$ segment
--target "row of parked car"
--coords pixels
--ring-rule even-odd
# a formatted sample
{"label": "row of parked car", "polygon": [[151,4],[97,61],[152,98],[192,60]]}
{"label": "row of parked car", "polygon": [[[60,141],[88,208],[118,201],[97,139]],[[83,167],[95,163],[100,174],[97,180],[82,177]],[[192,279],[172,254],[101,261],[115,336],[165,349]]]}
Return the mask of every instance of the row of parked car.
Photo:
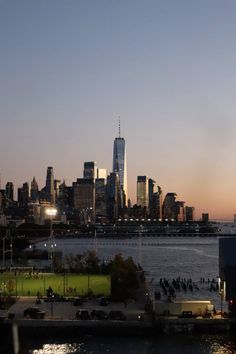
{"label": "row of parked car", "polygon": [[[83,305],[83,303],[87,301],[85,298],[77,297],[68,297],[58,296],[54,296],[52,297],[37,297],[36,302],[36,304],[41,304],[45,302],[69,302],[73,303],[74,306],[79,306]],[[100,297],[102,298],[99,298],[99,305],[102,306],[106,306],[110,303],[109,302],[108,298],[104,297]]]}
{"label": "row of parked car", "polygon": [[113,310],[108,313],[102,310],[92,310],[90,314],[88,310],[81,310],[81,309],[76,312],[76,318],[82,320],[109,320],[107,319],[114,320],[118,320],[122,321],[127,319],[126,318],[125,314],[121,311],[117,310]]}
{"label": "row of parked car", "polygon": [[[111,320],[122,320],[120,321],[126,320],[126,318],[125,314],[121,311],[117,310],[113,310],[108,313],[102,310],[92,310],[89,314],[89,310],[81,310],[81,309],[76,312],[76,317],[77,319],[86,320],[106,320],[110,319]],[[45,311],[40,310],[38,307],[29,307],[24,310],[24,317],[36,319],[43,319],[45,315]]]}
{"label": "row of parked car", "polygon": [[[80,297],[76,297],[73,302],[74,307],[75,306],[80,306],[84,304],[82,303],[86,301],[84,299]],[[109,302],[108,298],[104,297],[100,297],[102,298],[99,298],[99,305],[102,306],[106,306],[110,303]]]}

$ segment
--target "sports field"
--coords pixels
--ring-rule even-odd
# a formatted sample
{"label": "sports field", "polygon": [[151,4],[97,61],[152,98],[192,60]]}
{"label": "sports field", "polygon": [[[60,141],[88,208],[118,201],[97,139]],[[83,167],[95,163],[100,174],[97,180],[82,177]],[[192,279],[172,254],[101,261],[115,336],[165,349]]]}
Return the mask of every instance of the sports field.
{"label": "sports field", "polygon": [[99,295],[109,296],[111,289],[111,281],[109,275],[91,275],[69,274],[38,273],[37,273],[11,273],[4,273],[0,274],[0,295],[5,296],[9,295],[16,296],[36,296],[39,294],[46,297],[46,292],[49,287],[51,287],[53,292],[65,296],[84,296],[90,294],[98,296]]}

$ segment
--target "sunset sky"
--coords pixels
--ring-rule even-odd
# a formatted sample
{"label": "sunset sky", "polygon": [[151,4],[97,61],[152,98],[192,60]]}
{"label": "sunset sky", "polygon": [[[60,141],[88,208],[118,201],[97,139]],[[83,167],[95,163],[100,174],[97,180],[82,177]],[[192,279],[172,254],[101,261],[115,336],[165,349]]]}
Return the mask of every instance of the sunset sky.
{"label": "sunset sky", "polygon": [[0,0],[0,163],[1,187],[4,188],[7,181],[12,181],[16,188],[35,177],[41,189],[44,185],[47,166],[54,166],[55,178],[63,180],[69,185],[82,175],[84,161],[97,161],[98,166],[111,172],[113,141],[118,134],[118,117],[121,116],[121,135],[126,139],[129,197],[136,203],[136,175],[146,175],[156,180],[165,193],[176,192],[179,200],[185,200],[187,205],[196,207],[197,217],[203,212],[209,212],[211,219],[232,219],[236,209],[236,0],[47,0]]}

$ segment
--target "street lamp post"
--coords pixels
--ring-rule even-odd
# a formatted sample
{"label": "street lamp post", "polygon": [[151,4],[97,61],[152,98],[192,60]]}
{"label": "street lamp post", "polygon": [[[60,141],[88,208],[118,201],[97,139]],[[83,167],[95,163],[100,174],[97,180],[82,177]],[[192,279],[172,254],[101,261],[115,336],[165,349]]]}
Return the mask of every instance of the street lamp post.
{"label": "street lamp post", "polygon": [[10,264],[12,268],[13,265],[13,239],[11,234],[10,239]]}
{"label": "street lamp post", "polygon": [[94,231],[94,251],[97,255],[97,243],[96,232],[96,228]]}
{"label": "street lamp post", "polygon": [[51,319],[53,319],[53,304],[54,298],[54,294],[51,294]]}
{"label": "street lamp post", "polygon": [[53,239],[53,235],[52,222],[52,218],[56,216],[57,212],[57,209],[56,209],[52,207],[46,209],[46,213],[49,217],[50,215],[50,232],[49,237],[48,254],[48,258],[50,262],[51,272],[53,269],[53,246],[54,248]]}
{"label": "street lamp post", "polygon": [[141,267],[142,257],[142,225],[140,225],[139,230],[138,246],[138,262]]}

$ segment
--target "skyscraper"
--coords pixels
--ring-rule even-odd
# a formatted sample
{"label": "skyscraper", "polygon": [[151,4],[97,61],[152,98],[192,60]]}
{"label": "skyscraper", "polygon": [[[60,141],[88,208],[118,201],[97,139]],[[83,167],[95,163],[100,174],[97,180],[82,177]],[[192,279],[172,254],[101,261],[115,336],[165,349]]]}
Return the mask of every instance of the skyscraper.
{"label": "skyscraper", "polygon": [[119,177],[120,190],[121,196],[121,205],[122,207],[127,204],[128,197],[127,188],[127,172],[126,157],[126,153],[125,142],[124,138],[120,137],[120,121],[119,123],[119,137],[115,138],[114,142],[113,151],[113,173],[118,173]]}
{"label": "skyscraper", "polygon": [[6,197],[8,201],[13,201],[14,199],[14,187],[12,182],[7,182],[6,187]]}
{"label": "skyscraper", "polygon": [[35,202],[39,200],[39,192],[38,185],[34,176],[33,179],[31,183],[30,195],[31,201]]}
{"label": "skyscraper", "polygon": [[83,178],[86,179],[93,179],[93,181],[96,177],[97,170],[96,163],[97,162],[91,161],[89,162],[84,162],[84,169]]}
{"label": "skyscraper", "polygon": [[99,179],[105,179],[105,181],[107,177],[107,173],[106,169],[98,168],[97,169],[97,174],[96,178]]}
{"label": "skyscraper", "polygon": [[164,199],[163,206],[163,215],[164,219],[171,220],[171,219],[176,220],[177,220],[176,200],[177,193],[167,193]]}
{"label": "skyscraper", "polygon": [[46,186],[46,200],[52,204],[56,203],[55,202],[54,182],[54,180],[53,167],[48,167],[47,169]]}
{"label": "skyscraper", "polygon": [[121,206],[120,197],[121,196],[120,189],[119,176],[117,172],[114,172],[109,174],[107,178],[106,192],[106,196],[107,200],[106,199],[107,211],[107,216],[110,221],[116,220],[118,218],[120,206]]}
{"label": "skyscraper", "polygon": [[138,176],[137,179],[137,205],[139,206],[148,208],[149,207],[149,203],[148,186],[149,188],[148,181],[148,177],[146,176]]}
{"label": "skyscraper", "polygon": [[91,222],[95,222],[95,186],[94,179],[90,178],[77,178],[77,181],[73,183],[74,208],[79,210],[80,214],[80,220],[82,224],[86,224]]}
{"label": "skyscraper", "polygon": [[106,215],[106,179],[104,178],[97,178],[95,181],[95,207],[96,217],[105,217]]}
{"label": "skyscraper", "polygon": [[185,209],[185,218],[186,222],[190,222],[195,220],[195,208],[193,207],[186,206]]}
{"label": "skyscraper", "polygon": [[25,182],[22,187],[23,188],[18,188],[18,202],[20,207],[26,207],[29,201],[29,186],[27,182]]}
{"label": "skyscraper", "polygon": [[153,206],[153,197],[155,192],[156,186],[156,181],[152,180],[154,179],[149,178],[148,181],[148,195],[149,203],[148,201],[149,210],[152,210]]}

